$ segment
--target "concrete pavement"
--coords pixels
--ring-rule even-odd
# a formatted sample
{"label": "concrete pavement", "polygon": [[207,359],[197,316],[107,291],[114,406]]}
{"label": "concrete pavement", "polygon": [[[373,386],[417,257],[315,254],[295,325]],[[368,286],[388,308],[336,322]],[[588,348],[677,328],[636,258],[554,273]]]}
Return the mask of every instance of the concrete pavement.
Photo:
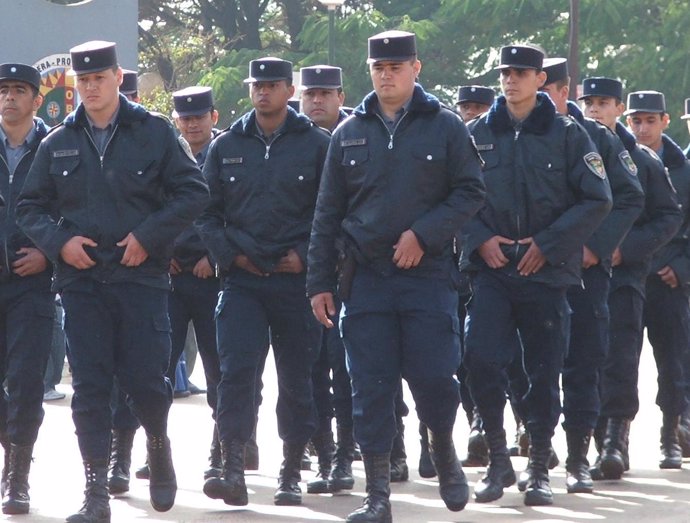
{"label": "concrete pavement", "polygon": [[[631,470],[622,481],[596,482],[594,495],[570,495],[565,493],[563,465],[551,472],[556,501],[552,507],[524,507],[521,495],[514,486],[506,490],[504,497],[496,502],[483,505],[470,502],[463,512],[453,513],[446,510],[438,495],[436,481],[421,479],[416,472],[419,450],[414,411],[406,420],[410,482],[392,485],[393,520],[397,523],[444,522],[570,522],[603,521],[607,523],[643,520],[650,522],[690,522],[690,460],[681,471],[659,471],[657,464],[659,431],[661,416],[654,402],[656,391],[656,374],[650,348],[645,345],[641,366],[640,393],[642,408],[631,429]],[[304,484],[303,506],[297,507],[275,507],[272,501],[281,455],[281,446],[275,423],[276,382],[272,359],[268,358],[264,380],[264,400],[259,420],[260,471],[246,475],[251,503],[246,507],[230,507],[205,497],[201,490],[211,436],[210,412],[203,397],[196,396],[174,401],[170,417],[170,432],[179,486],[176,506],[168,513],[157,513],[149,506],[147,481],[132,479],[130,493],[111,500],[112,523],[151,522],[205,523],[234,522],[289,523],[342,521],[348,513],[359,505],[364,494],[364,473],[360,462],[355,463],[356,485],[351,494],[334,495],[308,495]],[[79,508],[82,502],[83,474],[69,404],[72,390],[67,383],[57,387],[68,394],[67,399],[45,404],[46,417],[35,449],[31,475],[32,510],[28,516],[0,516],[0,521],[22,521],[40,523],[59,522]],[[145,442],[143,431],[138,432],[135,442],[133,470],[145,462]],[[456,425],[456,443],[459,454],[463,454],[468,430],[463,418]],[[565,456],[564,434],[558,429],[554,444],[563,462]],[[484,469],[465,469],[472,484],[482,475]],[[516,471],[523,470],[526,458],[512,458]],[[203,378],[198,371],[191,379],[201,385]],[[303,479],[309,479],[314,473],[303,471]],[[413,403],[406,389],[408,405]]]}

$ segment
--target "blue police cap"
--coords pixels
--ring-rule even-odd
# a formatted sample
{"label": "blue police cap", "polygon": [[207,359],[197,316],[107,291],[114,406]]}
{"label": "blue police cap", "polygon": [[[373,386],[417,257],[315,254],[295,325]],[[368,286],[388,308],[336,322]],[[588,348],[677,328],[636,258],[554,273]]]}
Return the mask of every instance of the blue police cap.
{"label": "blue police cap", "polygon": [[403,62],[417,57],[416,40],[415,34],[403,31],[394,30],[380,33],[369,38],[368,41],[368,56],[367,63],[373,63],[379,61],[392,61]]}
{"label": "blue police cap", "polygon": [[663,93],[656,91],[637,91],[628,94],[627,101],[627,108],[624,114],[627,115],[638,112],[657,113],[666,113],[665,97]]}
{"label": "blue police cap", "polygon": [[514,68],[517,69],[532,69],[541,70],[543,64],[544,54],[538,49],[534,47],[525,45],[511,45],[502,47],[500,51],[500,62],[496,69]]}
{"label": "blue police cap", "polygon": [[37,89],[40,89],[41,83],[41,75],[37,69],[29,65],[18,63],[5,63],[0,65],[0,81],[7,80],[15,80],[30,84]]}
{"label": "blue police cap", "polygon": [[305,67],[300,69],[301,81],[301,87],[304,89],[314,88],[333,89],[337,89],[342,87],[342,68],[325,65],[314,65],[316,66]]}
{"label": "blue police cap", "polygon": [[685,120],[690,118],[690,98],[686,98],[684,102],[684,115],[680,118]]}
{"label": "blue police cap", "polygon": [[214,103],[212,91],[212,87],[198,86],[191,86],[173,93],[173,102],[174,106],[173,117],[196,116],[202,115],[212,110]]}
{"label": "blue police cap", "polygon": [[591,96],[611,97],[622,101],[623,97],[623,86],[621,82],[615,79],[604,77],[591,77],[583,80],[582,86],[583,94],[577,99],[581,100]]}
{"label": "blue police cap", "polygon": [[543,60],[542,69],[547,74],[547,78],[545,84],[546,85],[561,81],[568,80],[569,75],[567,59],[558,57],[559,58],[546,58]]}
{"label": "blue police cap", "polygon": [[292,62],[274,57],[266,57],[250,61],[249,67],[249,77],[244,80],[244,83],[249,83],[265,81],[292,80],[293,76],[292,68],[293,66]]}
{"label": "blue police cap", "polygon": [[137,72],[131,70],[123,69],[123,80],[120,86],[119,91],[123,94],[127,95],[131,95],[137,93],[138,89],[138,81]]}
{"label": "blue police cap", "polygon": [[492,105],[495,97],[495,94],[494,90],[488,87],[476,85],[471,85],[467,86],[461,86],[458,90],[457,103],[459,104],[465,102],[472,102],[487,105]]}
{"label": "blue police cap", "polygon": [[116,50],[116,44],[112,42],[95,40],[83,43],[70,49],[71,61],[72,68],[70,74],[76,75],[92,73],[108,69],[118,65]]}

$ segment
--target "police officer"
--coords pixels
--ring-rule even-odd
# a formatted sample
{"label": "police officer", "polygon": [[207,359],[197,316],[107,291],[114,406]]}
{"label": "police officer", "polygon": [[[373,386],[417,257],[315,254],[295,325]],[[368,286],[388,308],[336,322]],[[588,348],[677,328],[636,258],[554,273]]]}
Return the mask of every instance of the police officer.
{"label": "police officer", "polygon": [[[352,414],[351,389],[345,363],[344,348],[337,332],[327,331],[323,334],[320,354],[312,369],[312,383],[314,391],[314,399],[318,417],[317,428],[311,439],[318,457],[318,470],[315,478],[307,483],[307,490],[310,494],[352,489],[354,482],[351,466],[354,455],[354,443],[352,431]],[[331,132],[348,116],[341,108],[345,99],[343,89],[341,68],[325,65],[316,65],[300,69],[301,87],[300,95],[301,111],[319,126]],[[331,424],[334,413],[336,418],[337,436],[337,452],[334,444]],[[331,368],[333,372],[332,381],[330,376]]]}
{"label": "police officer", "polygon": [[136,103],[140,103],[138,92],[138,79],[137,72],[132,70],[123,69],[123,80],[120,86],[119,90],[128,100]]}
{"label": "police officer", "polygon": [[[111,439],[111,448],[108,478],[108,489],[110,494],[121,494],[129,491],[131,456],[134,437],[140,424],[127,402],[127,396],[116,383],[113,390],[111,401],[113,412],[113,423]],[[137,72],[132,70],[123,69],[123,78],[118,91],[132,102],[139,104]],[[148,467],[146,467],[146,479],[148,479]],[[139,476],[141,469],[136,473]]]}
{"label": "police officer", "polygon": [[548,95],[537,92],[547,79],[542,69],[543,53],[531,46],[512,45],[501,48],[499,67],[503,92],[488,112],[469,125],[485,164],[487,204],[468,225],[464,236],[462,267],[473,271],[473,296],[468,308],[465,355],[470,390],[482,418],[490,451],[490,461],[487,473],[475,486],[475,500],[488,503],[501,497],[504,488],[516,482],[502,425],[507,385],[507,368],[516,357],[514,340],[517,332],[522,343],[524,368],[531,387],[522,399],[530,442],[529,475],[525,496],[525,505],[544,505],[553,503],[548,474],[552,435],[560,414],[559,375],[567,348],[569,311],[566,295],[567,287],[579,283],[583,245],[611,208],[611,193],[601,158],[583,128],[573,120],[558,114]]}
{"label": "police officer", "polygon": [[[684,384],[683,360],[690,342],[690,307],[687,300],[690,289],[690,255],[688,251],[688,226],[690,218],[690,164],[679,147],[663,133],[669,121],[663,93],[655,91],[629,92],[626,114],[628,125],[638,142],[654,150],[666,166],[683,212],[683,222],[675,236],[662,248],[655,253],[646,282],[643,315],[649,341],[653,348],[659,374],[657,401],[663,415],[660,468],[681,468],[682,456],[677,433],[680,414],[688,407]],[[620,477],[627,465],[624,441],[631,422],[639,408],[637,385],[640,346],[628,345],[617,353],[611,348],[602,377],[602,416],[608,418],[605,441],[621,442],[616,448],[602,451],[600,467],[605,477]]]}
{"label": "police officer", "polygon": [[321,333],[317,323],[309,315],[309,303],[304,294],[306,253],[320,175],[329,141],[328,133],[288,106],[287,102],[294,92],[291,61],[269,57],[251,61],[248,80],[253,108],[212,142],[204,168],[211,192],[211,204],[197,221],[197,227],[223,275],[222,289],[217,308],[217,330],[222,376],[218,391],[218,424],[223,460],[222,477],[208,479],[203,487],[206,495],[232,505],[246,505],[248,501],[243,469],[244,448],[255,425],[261,376],[267,352],[269,336],[275,356],[279,387],[277,410],[279,436],[283,441],[283,459],[274,501],[277,505],[301,504],[300,463],[305,446],[316,427],[311,381],[311,368],[318,355]]}
{"label": "police officer", "polygon": [[17,63],[0,64],[0,189],[5,207],[0,214],[0,232],[2,240],[2,258],[0,262],[0,320],[3,334],[0,338],[0,382],[6,383],[0,402],[0,442],[4,450],[4,464],[0,488],[3,498],[1,511],[5,514],[25,514],[29,512],[28,478],[34,444],[43,418],[43,377],[51,348],[52,326],[54,315],[54,295],[50,290],[51,271],[45,256],[15,224],[16,200],[27,175],[40,141],[49,130],[41,119],[34,117],[34,113],[41,105],[43,99],[39,92],[41,83],[40,73],[33,67]]}
{"label": "police officer", "polygon": [[[174,505],[176,482],[167,430],[167,416],[173,394],[165,373],[170,355],[170,325],[167,312],[169,285],[168,265],[173,240],[207,204],[209,194],[191,153],[179,142],[169,122],[126,100],[117,90],[122,78],[114,42],[90,41],[69,50],[81,103],[40,145],[17,205],[18,223],[56,266],[54,288],[61,293],[74,392],[72,410],[86,477],[85,505],[67,520],[71,522],[107,521],[110,515],[106,481],[111,428],[110,398],[114,377],[127,395],[137,416],[146,430],[151,502],[156,511],[167,511]],[[51,212],[54,205],[60,219],[56,221]]]}
{"label": "police officer", "polygon": [[[647,147],[636,143],[635,138],[618,120],[624,111],[622,84],[619,80],[603,77],[592,77],[584,79],[582,97],[585,114],[615,131],[625,146],[637,170],[637,175],[645,194],[644,209],[623,241],[614,251],[612,257],[612,275],[608,302],[610,318],[609,325],[609,353],[601,373],[601,411],[594,435],[598,455],[596,463],[590,470],[593,479],[618,479],[628,466],[627,445],[627,424],[621,422],[617,415],[618,406],[610,409],[604,382],[604,374],[615,375],[615,381],[621,378],[625,382],[628,378],[617,370],[627,373],[630,366],[624,363],[641,351],[644,333],[643,312],[646,279],[650,269],[652,257],[676,233],[682,219],[675,192],[666,174],[664,165],[655,153]],[[616,438],[603,440],[609,423],[608,416],[613,416],[608,433]],[[601,467],[601,458],[604,458],[605,466]]]}
{"label": "police officer", "polygon": [[[214,315],[220,284],[215,268],[215,264],[207,248],[194,228],[190,226],[175,240],[170,265],[172,288],[168,303],[171,326],[172,353],[167,377],[174,383],[176,366],[184,349],[188,327],[191,320],[195,333],[199,352],[203,365],[207,389],[207,401],[212,410],[212,418],[216,420],[217,396],[217,386],[220,380],[220,368],[217,348]],[[199,167],[203,167],[211,140],[219,133],[214,127],[218,120],[218,112],[214,107],[213,93],[210,87],[192,86],[173,93],[174,110],[173,115],[177,128],[190,147]],[[210,468],[204,472],[204,479],[219,476],[222,463],[215,422],[210,457]]]}
{"label": "police officer", "polygon": [[454,233],[482,206],[484,190],[477,155],[462,120],[416,83],[422,65],[417,58],[415,34],[391,30],[368,38],[368,61],[374,90],[334,132],[321,184],[310,244],[307,289],[315,316],[327,327],[333,327],[334,299],[339,251],[341,259],[339,294],[342,299],[341,328],[353,390],[353,415],[355,436],[361,448],[366,473],[367,495],[361,508],[348,515],[347,522],[390,522],[390,453],[396,430],[394,399],[402,375],[414,394],[419,419],[427,425],[434,463],[438,473],[441,496],[449,510],[463,510],[468,498],[467,483],[453,446],[452,431],[460,396],[454,374],[460,361],[455,264],[452,249]]}
{"label": "police officer", "polygon": [[488,111],[493,103],[495,97],[495,93],[493,89],[488,87],[477,85],[468,85],[459,87],[457,96],[456,109],[464,122],[468,122],[478,116]]}
{"label": "police officer", "polygon": [[547,78],[542,90],[550,96],[560,114],[569,115],[584,127],[601,155],[610,184],[613,200],[613,209],[585,243],[582,254],[582,283],[569,288],[567,296],[572,311],[571,320],[570,341],[562,372],[564,426],[568,451],[566,463],[566,485],[568,493],[592,492],[593,488],[587,457],[591,435],[596,425],[600,409],[599,374],[608,350],[609,315],[608,306],[612,256],[641,212],[644,204],[644,194],[637,176],[637,168],[617,135],[604,125],[584,116],[576,104],[568,100],[570,79],[566,58],[548,58],[543,61]]}

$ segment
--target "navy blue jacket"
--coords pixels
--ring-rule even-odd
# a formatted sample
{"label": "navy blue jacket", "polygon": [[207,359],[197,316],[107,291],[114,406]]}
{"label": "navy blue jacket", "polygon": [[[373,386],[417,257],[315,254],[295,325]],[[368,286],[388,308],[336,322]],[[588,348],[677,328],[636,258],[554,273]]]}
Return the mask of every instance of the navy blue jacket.
{"label": "navy blue jacket", "polygon": [[22,156],[12,175],[10,174],[4,147],[0,147],[0,191],[5,203],[5,207],[0,207],[0,235],[2,239],[2,249],[0,263],[0,278],[4,281],[13,280],[26,282],[31,281],[38,285],[50,284],[50,279],[52,272],[52,267],[48,267],[44,273],[33,275],[39,278],[20,277],[12,272],[12,264],[17,258],[16,250],[25,247],[35,247],[34,243],[26,236],[16,223],[16,204],[19,193],[24,184],[40,142],[48,134],[49,129],[41,118],[34,118],[34,136],[27,145],[29,150]]}
{"label": "navy blue jacket", "polygon": [[[403,273],[407,275],[443,278],[457,272],[453,259],[453,236],[461,227],[483,204],[484,192],[479,159],[468,132],[458,115],[416,85],[408,108],[391,134],[377,111],[378,101],[375,92],[370,93],[354,111],[334,132],[329,149],[315,214],[308,259],[307,291],[309,295],[336,291],[336,269],[341,241],[358,263],[368,266],[381,274]],[[393,262],[394,246],[402,233],[409,229],[415,233],[424,250],[424,255],[417,267],[406,270],[398,269]]]}
{"label": "navy blue jacket", "polygon": [[476,250],[493,236],[499,235],[514,240],[532,237],[548,261],[538,272],[526,277],[519,276],[517,265],[529,246],[504,245],[504,252],[510,261],[501,270],[510,275],[552,285],[572,285],[580,282],[583,245],[606,216],[612,205],[611,192],[602,161],[586,131],[571,118],[558,114],[548,95],[539,92],[535,107],[517,130],[509,114],[504,96],[498,97],[489,111],[471,122],[469,126],[485,164],[484,177],[487,188],[486,205],[468,225],[463,244],[462,268],[487,267]]}
{"label": "navy blue jacket", "polygon": [[690,243],[689,239],[690,217],[690,161],[686,159],[680,147],[664,134],[662,140],[663,145],[662,160],[667,169],[683,213],[683,222],[676,234],[661,250],[656,253],[652,262],[651,271],[654,272],[668,265],[673,269],[681,286],[686,293],[690,294]]}
{"label": "navy blue jacket", "polygon": [[[163,117],[155,115],[120,95],[118,112],[114,131],[101,158],[93,141],[83,105],[71,114],[42,141],[18,201],[17,214],[19,225],[56,266],[55,288],[59,290],[79,279],[91,279],[103,282],[131,282],[169,289],[168,269],[174,240],[208,203],[208,190],[186,143],[179,142],[170,123]],[[63,262],[59,252],[69,239],[78,235],[93,239],[99,246],[84,249],[97,264],[89,269],[79,270]],[[115,244],[132,232],[148,254],[148,258],[138,267],[125,267],[120,262],[125,249]],[[50,214],[53,205],[57,207],[58,221]]]}
{"label": "navy blue jacket", "polygon": [[677,232],[682,222],[683,215],[674,190],[662,161],[652,150],[643,145],[637,144],[635,138],[621,123],[617,123],[616,132],[626,148],[637,167],[638,177],[645,194],[644,208],[620,246],[623,263],[613,268],[611,287],[612,291],[620,287],[631,286],[641,294],[645,295],[645,282],[650,270],[652,258]]}
{"label": "navy blue jacket", "polygon": [[645,197],[640,182],[637,177],[637,169],[630,155],[617,135],[605,126],[592,119],[584,117],[583,113],[575,103],[568,101],[568,114],[584,127],[602,157],[611,188],[613,204],[612,209],[600,225],[584,244],[600,259],[600,264],[607,270],[611,270],[611,256],[622,241],[643,209]]}
{"label": "navy blue jacket", "polygon": [[307,117],[288,107],[287,118],[279,135],[268,146],[258,133],[254,109],[223,131],[211,144],[203,170],[211,191],[211,203],[195,224],[200,234],[222,272],[229,271],[237,255],[244,254],[262,271],[270,272],[290,248],[296,251],[305,265],[308,242],[321,173],[329,141],[329,133],[317,126]]}

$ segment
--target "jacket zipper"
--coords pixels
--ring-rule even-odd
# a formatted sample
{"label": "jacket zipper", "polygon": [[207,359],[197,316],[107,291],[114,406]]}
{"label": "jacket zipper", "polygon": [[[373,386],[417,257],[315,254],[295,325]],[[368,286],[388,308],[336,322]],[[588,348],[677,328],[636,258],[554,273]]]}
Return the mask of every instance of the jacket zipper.
{"label": "jacket zipper", "polygon": [[253,135],[255,136],[264,144],[265,148],[265,152],[264,159],[267,160],[270,158],[270,150],[273,143],[280,137],[284,134],[286,133],[283,132],[279,132],[271,142],[270,144],[266,142],[264,138],[261,136],[257,134]]}
{"label": "jacket zipper", "polygon": [[102,172],[103,168],[104,157],[108,147],[112,140],[118,128],[118,124],[116,124],[109,138],[104,147],[102,155],[100,153],[90,133],[85,129],[85,131],[90,141],[97,153],[99,153],[99,157],[101,169]]}
{"label": "jacket zipper", "polygon": [[[0,157],[7,168],[9,174],[8,179],[8,193],[7,198],[12,199],[12,185],[14,176],[14,172],[10,172],[9,165],[3,156]],[[7,233],[3,239],[4,249],[4,265],[7,271],[11,273],[11,269],[9,265],[8,240]],[[10,201],[5,201],[6,209],[6,219],[8,223],[10,219],[10,212],[12,205]],[[31,151],[29,150],[22,155],[17,163],[17,168],[23,160]]]}
{"label": "jacket zipper", "polygon": [[406,111],[401,117],[395,125],[392,132],[388,131],[388,127],[382,117],[378,113],[376,115],[383,125],[389,135],[388,150],[392,150],[394,146],[394,136],[397,129],[400,124],[407,115],[409,113]]}

